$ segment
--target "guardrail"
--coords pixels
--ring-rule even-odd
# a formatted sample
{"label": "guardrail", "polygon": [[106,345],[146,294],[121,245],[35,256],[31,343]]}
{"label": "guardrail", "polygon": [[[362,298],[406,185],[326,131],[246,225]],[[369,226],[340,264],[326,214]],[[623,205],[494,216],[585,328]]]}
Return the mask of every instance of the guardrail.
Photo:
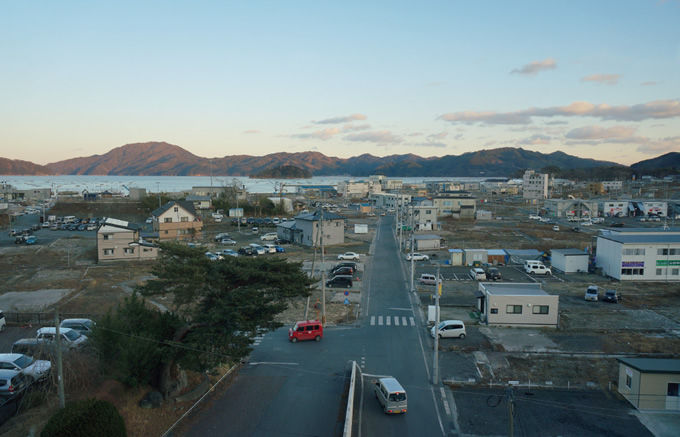
{"label": "guardrail", "polygon": [[[8,324],[14,324],[21,325],[32,324],[41,325],[48,324],[52,325],[54,322],[54,312],[4,312],[5,319]],[[95,321],[103,317],[103,313],[60,313],[59,315],[60,319],[79,318],[90,319]]]}
{"label": "guardrail", "polygon": [[361,370],[357,364],[356,361],[352,361],[352,370],[350,379],[350,383],[348,393],[348,398],[346,410],[344,428],[343,433],[343,437],[351,437],[352,433],[353,423],[353,418],[354,402],[356,387],[356,381],[357,373],[361,373]]}

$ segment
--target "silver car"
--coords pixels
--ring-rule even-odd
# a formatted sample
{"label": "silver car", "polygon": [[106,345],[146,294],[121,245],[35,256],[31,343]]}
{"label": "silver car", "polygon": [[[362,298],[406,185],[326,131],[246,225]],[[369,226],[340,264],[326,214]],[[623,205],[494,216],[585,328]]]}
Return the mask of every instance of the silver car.
{"label": "silver car", "polygon": [[11,398],[23,392],[28,386],[28,381],[26,376],[22,372],[14,370],[4,369],[0,369],[0,397],[7,399]]}
{"label": "silver car", "polygon": [[51,368],[51,362],[46,360],[35,360],[31,357],[26,355],[15,353],[2,353],[0,356],[0,369],[20,371],[25,375],[31,377],[33,381],[45,380],[49,375]]}

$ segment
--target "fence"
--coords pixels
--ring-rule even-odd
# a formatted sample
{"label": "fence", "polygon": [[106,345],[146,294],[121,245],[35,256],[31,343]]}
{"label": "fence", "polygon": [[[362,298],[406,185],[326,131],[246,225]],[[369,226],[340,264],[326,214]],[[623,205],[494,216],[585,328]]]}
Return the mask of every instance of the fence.
{"label": "fence", "polygon": [[[4,313],[7,324],[11,324],[24,325],[28,324],[43,325],[54,325],[54,312],[6,312]],[[100,313],[59,313],[60,320],[71,318],[81,318],[90,319],[95,321],[101,318],[104,315]]]}

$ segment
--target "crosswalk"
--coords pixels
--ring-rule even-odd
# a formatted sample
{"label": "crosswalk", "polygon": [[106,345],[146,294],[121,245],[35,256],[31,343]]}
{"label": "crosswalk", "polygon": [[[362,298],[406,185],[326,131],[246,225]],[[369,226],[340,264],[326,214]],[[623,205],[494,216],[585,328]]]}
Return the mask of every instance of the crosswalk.
{"label": "crosswalk", "polygon": [[370,316],[370,326],[400,326],[404,327],[409,326],[415,326],[415,322],[414,317],[398,316]]}

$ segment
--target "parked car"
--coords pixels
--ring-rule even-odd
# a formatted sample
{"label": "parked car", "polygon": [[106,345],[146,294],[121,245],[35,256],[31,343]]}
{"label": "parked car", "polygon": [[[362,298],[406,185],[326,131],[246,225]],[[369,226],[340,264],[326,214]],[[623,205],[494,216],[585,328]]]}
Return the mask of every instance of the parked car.
{"label": "parked car", "polygon": [[238,257],[238,253],[235,251],[231,249],[223,249],[221,252],[222,256],[229,256]]}
{"label": "parked car", "polygon": [[[437,278],[435,274],[433,274],[423,273],[418,280],[421,284],[426,285],[437,285]],[[440,279],[438,280],[443,281],[443,279],[440,274]]]}
{"label": "parked car", "polygon": [[556,231],[560,231],[560,227],[558,225],[554,225],[556,226],[553,226],[552,230],[558,232]]}
{"label": "parked car", "polygon": [[285,252],[285,248],[279,245],[275,245],[276,251],[278,253],[283,253]]}
{"label": "parked car", "polygon": [[253,227],[252,230],[252,234],[258,234],[259,231],[258,227]]}
{"label": "parked car", "polygon": [[469,275],[472,280],[482,280],[482,281],[487,279],[486,272],[481,268],[473,268],[469,271]]}
{"label": "parked car", "polygon": [[[62,344],[68,347],[82,347],[88,340],[86,336],[82,335],[76,330],[68,328],[60,329],[60,337]],[[56,327],[44,327],[37,330],[36,340],[42,341],[53,342],[56,337]]]}
{"label": "parked car", "polygon": [[614,222],[609,226],[611,227],[620,228],[625,226],[625,223],[623,222]]}
{"label": "parked car", "polygon": [[35,360],[33,357],[22,354],[14,353],[0,353],[0,369],[4,369],[20,371],[25,375],[30,377],[34,381],[45,380],[49,375],[51,367],[51,362],[46,360]]}
{"label": "parked car", "polygon": [[253,248],[248,246],[249,247],[243,247],[239,248],[237,252],[239,255],[248,256],[258,256],[257,252]]}
{"label": "parked car", "polygon": [[414,261],[425,261],[429,260],[429,256],[424,254],[418,253],[412,253],[414,254],[409,253],[406,257],[407,261],[411,261],[412,257]]}
{"label": "parked car", "polygon": [[499,269],[494,267],[491,267],[486,270],[485,275],[486,273],[486,280],[491,280],[495,281],[497,280],[501,280],[501,273]]}
{"label": "parked car", "polygon": [[585,293],[585,300],[588,301],[598,301],[599,295],[599,287],[595,285],[589,285],[586,290]]}
{"label": "parked car", "polygon": [[263,241],[273,241],[277,239],[278,237],[277,233],[275,232],[270,232],[272,233],[267,233],[261,236],[260,239]]}
{"label": "parked car", "polygon": [[342,267],[348,267],[352,268],[355,273],[358,269],[358,267],[357,263],[353,262],[343,262],[336,264],[332,269],[332,271],[338,269]]}
{"label": "parked car", "polygon": [[265,255],[267,252],[261,245],[254,243],[249,244],[249,245],[257,254],[258,255]]}
{"label": "parked car", "polygon": [[231,235],[227,233],[220,233],[215,236],[214,241],[218,242],[224,239],[231,239]]}
{"label": "parked car", "polygon": [[353,284],[352,277],[350,276],[343,276],[339,275],[333,277],[326,282],[326,286],[330,288],[338,287],[351,288]]}
{"label": "parked car", "polygon": [[37,237],[31,235],[31,236],[26,237],[24,241],[25,241],[25,244],[30,245],[32,245],[36,243],[37,239]]}
{"label": "parked car", "polygon": [[206,252],[205,255],[210,261],[215,261],[219,260],[219,259],[218,255],[216,255],[211,252]]}
{"label": "parked car", "polygon": [[572,231],[577,233],[581,232],[581,229],[578,227],[574,227],[573,226]]}
{"label": "parked car", "polygon": [[619,292],[614,290],[606,290],[602,298],[602,302],[617,303],[621,298],[621,296]]}
{"label": "parked car", "polygon": [[359,255],[353,252],[346,252],[348,253],[341,254],[337,256],[337,259],[340,260],[359,260]]}
{"label": "parked car", "polygon": [[276,246],[273,244],[265,244],[261,246],[265,249],[265,251],[266,253],[273,254],[277,253]]}
{"label": "parked car", "polygon": [[465,326],[463,322],[459,320],[447,320],[442,322],[436,327],[433,326],[430,332],[433,339],[437,334],[441,338],[457,338],[464,339],[466,336],[466,331]]}
{"label": "parked car", "polygon": [[3,312],[0,309],[0,332],[4,332],[6,328],[6,320]]}
{"label": "parked car", "polygon": [[541,220],[541,217],[539,215],[535,214],[530,214],[529,217],[529,219],[534,220]]}
{"label": "parked car", "polygon": [[229,238],[225,238],[221,240],[220,239],[220,244],[225,245],[235,245],[238,243],[234,240]]}
{"label": "parked car", "polygon": [[0,397],[6,400],[22,393],[29,385],[29,379],[21,372],[16,370],[4,369],[0,369]]}
{"label": "parked car", "polygon": [[331,277],[338,276],[338,275],[343,276],[350,276],[350,277],[354,274],[354,270],[350,267],[340,267],[340,268],[332,270],[331,273]]}
{"label": "parked car", "polygon": [[68,319],[64,319],[60,324],[60,328],[68,328],[76,330],[79,333],[88,337],[91,335],[96,325],[96,324],[93,320],[84,318],[70,318]]}

